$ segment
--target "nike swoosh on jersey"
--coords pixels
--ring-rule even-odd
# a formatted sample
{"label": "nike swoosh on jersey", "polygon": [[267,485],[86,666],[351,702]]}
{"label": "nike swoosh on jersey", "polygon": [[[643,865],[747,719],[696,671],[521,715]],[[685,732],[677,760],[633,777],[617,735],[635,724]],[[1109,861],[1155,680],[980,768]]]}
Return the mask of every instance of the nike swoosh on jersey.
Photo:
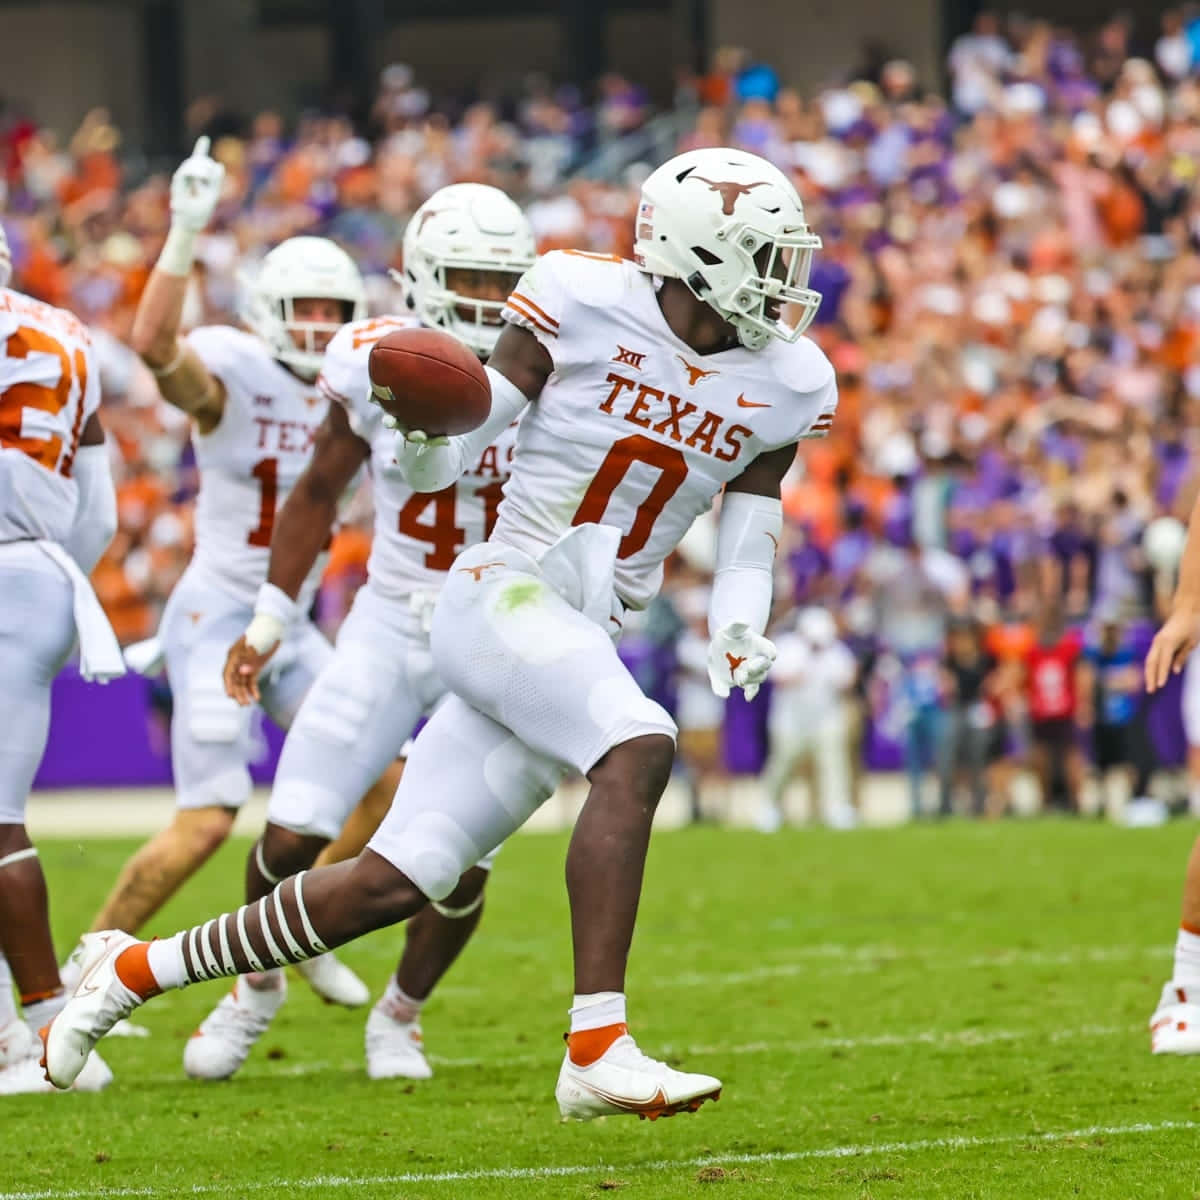
{"label": "nike swoosh on jersey", "polygon": [[738,396],[736,404],[740,408],[768,408],[773,406],[770,403],[762,402],[753,402],[746,399],[743,393]]}

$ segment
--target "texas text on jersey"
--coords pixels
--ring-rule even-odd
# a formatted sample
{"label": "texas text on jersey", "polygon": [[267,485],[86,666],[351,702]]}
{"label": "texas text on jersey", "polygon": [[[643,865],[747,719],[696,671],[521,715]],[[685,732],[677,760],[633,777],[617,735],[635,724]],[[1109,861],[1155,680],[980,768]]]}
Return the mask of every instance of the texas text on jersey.
{"label": "texas text on jersey", "polygon": [[[709,509],[717,492],[762,453],[824,431],[837,404],[834,369],[815,343],[774,341],[758,352],[737,347],[705,356],[698,355],[672,333],[658,305],[653,280],[629,261],[563,250],[547,254],[521,279],[504,312],[505,319],[531,331],[551,355],[555,371],[521,422],[517,448],[523,469],[512,478],[501,507],[494,536],[537,557],[571,525],[606,522],[623,530],[615,576],[618,595],[629,606],[642,608],[660,587],[663,562],[698,515]],[[576,498],[570,511],[562,505],[565,497]]]}

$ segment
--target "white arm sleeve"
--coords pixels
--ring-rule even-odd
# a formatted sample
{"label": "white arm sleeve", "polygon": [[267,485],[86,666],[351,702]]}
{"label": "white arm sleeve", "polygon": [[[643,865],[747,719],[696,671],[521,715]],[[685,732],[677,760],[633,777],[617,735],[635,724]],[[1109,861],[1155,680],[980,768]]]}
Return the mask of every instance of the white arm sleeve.
{"label": "white arm sleeve", "polygon": [[530,401],[505,375],[488,366],[485,370],[491,387],[491,410],[488,419],[477,429],[467,434],[450,438],[443,443],[426,446],[410,442],[401,433],[396,436],[395,458],[406,481],[416,492],[427,493],[440,491],[456,482],[494,440],[518,418]]}
{"label": "white arm sleeve", "polygon": [[715,573],[709,608],[709,629],[712,636],[732,622],[745,623],[756,634],[763,634],[769,620],[773,587],[773,563],[782,530],[782,507],[780,499],[741,492],[726,492],[718,521]]}
{"label": "white arm sleeve", "polygon": [[73,472],[78,488],[78,501],[74,524],[64,546],[85,573],[90,573],[111,541],[117,529],[117,508],[107,443],[78,447],[73,464]]}

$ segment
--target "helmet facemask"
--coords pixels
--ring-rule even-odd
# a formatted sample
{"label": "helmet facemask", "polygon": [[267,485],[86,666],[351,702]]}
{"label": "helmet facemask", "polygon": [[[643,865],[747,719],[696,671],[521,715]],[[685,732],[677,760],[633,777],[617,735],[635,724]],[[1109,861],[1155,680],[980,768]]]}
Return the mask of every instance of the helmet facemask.
{"label": "helmet facemask", "polygon": [[[256,274],[243,273],[239,278],[241,303],[240,314],[246,325],[267,344],[273,356],[301,379],[313,381],[321,371],[325,346],[344,324],[366,317],[365,289],[356,265],[340,248],[324,239],[300,237],[282,243],[267,255]],[[337,320],[307,320],[297,317],[296,304],[305,300],[327,300],[340,305]]]}
{"label": "helmet facemask", "polygon": [[[822,298],[808,286],[814,251],[822,246],[819,238],[806,228],[773,232],[756,229],[742,221],[731,221],[715,235],[746,268],[733,287],[713,289],[702,266],[683,280],[691,291],[735,327],[740,343],[749,350],[761,350],[773,338],[795,343],[813,321]],[[784,318],[786,305],[799,310],[793,321],[787,323]],[[702,246],[692,250],[701,264],[709,254]]]}
{"label": "helmet facemask", "polygon": [[501,333],[504,303],[524,272],[533,265],[537,253],[533,232],[519,207],[500,190],[481,184],[455,184],[436,191],[413,216],[404,234],[403,274],[393,273],[393,277],[403,284],[408,304],[425,325],[445,329],[484,359],[490,355]]}
{"label": "helmet facemask", "polygon": [[[514,269],[501,269],[492,261],[476,259],[437,259],[429,254],[421,280],[413,271],[405,270],[405,282],[411,304],[427,325],[443,328],[484,359],[491,354],[504,324],[501,315],[508,296],[515,287],[528,263],[523,262]],[[479,276],[487,275],[494,280],[493,298],[482,297]]]}
{"label": "helmet facemask", "polygon": [[773,339],[795,342],[810,324],[820,304],[820,296],[808,286],[813,253],[822,243],[807,225],[800,196],[789,179],[774,164],[747,152],[724,147],[684,152],[660,166],[644,181],[635,229],[634,261],[649,275],[678,279],[733,326],[743,347],[759,351]]}
{"label": "helmet facemask", "polygon": [[[286,296],[276,300],[282,327],[289,345],[277,351],[275,356],[302,378],[315,379],[320,372],[326,346],[343,326],[354,319],[355,305],[353,301],[338,298]],[[341,309],[340,319],[331,322],[299,319],[295,314],[296,303],[309,299],[335,299]]]}

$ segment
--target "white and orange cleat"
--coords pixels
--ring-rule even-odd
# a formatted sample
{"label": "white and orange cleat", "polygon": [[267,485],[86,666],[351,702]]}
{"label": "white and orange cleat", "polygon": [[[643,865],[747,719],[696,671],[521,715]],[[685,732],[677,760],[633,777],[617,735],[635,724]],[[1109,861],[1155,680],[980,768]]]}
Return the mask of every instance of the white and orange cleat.
{"label": "white and orange cleat", "polygon": [[[59,1090],[47,1080],[39,1061],[40,1041],[18,1017],[0,1029],[0,1095],[40,1093],[55,1093]],[[113,1072],[98,1054],[93,1050],[72,1086],[72,1090],[79,1092],[96,1092],[104,1090],[113,1080]]]}
{"label": "white and orange cleat", "polygon": [[[82,939],[75,947],[60,968],[60,975],[65,991],[69,994],[73,993],[79,981],[84,951]],[[150,1036],[150,1031],[146,1026],[123,1020],[116,1023],[106,1036],[126,1038],[145,1038]]]}
{"label": "white and orange cleat", "polygon": [[233,988],[201,1024],[185,1046],[183,1065],[188,1076],[195,1079],[222,1080],[231,1077],[246,1060],[252,1048],[266,1031],[286,999],[287,992],[286,979],[281,971],[272,971],[269,986],[252,987],[245,979],[238,979]]}
{"label": "white and orange cleat", "polygon": [[0,1026],[0,1096],[17,1094],[52,1093],[58,1091],[45,1077],[38,1062],[37,1041],[22,1020],[15,1018],[4,1026]]}
{"label": "white and orange cleat", "polygon": [[59,1088],[69,1088],[82,1073],[96,1043],[120,1020],[126,1017],[156,991],[147,991],[145,997],[125,984],[117,973],[116,960],[126,949],[144,944],[127,933],[113,930],[85,935],[79,982],[73,994],[51,1023],[40,1031],[44,1052],[41,1062],[48,1080]]}
{"label": "white and orange cleat", "polygon": [[563,1120],[588,1120],[614,1114],[634,1114],[652,1120],[698,1110],[705,1100],[719,1100],[722,1084],[718,1079],[707,1075],[680,1072],[642,1053],[623,1024],[587,1031],[585,1044],[578,1034],[570,1036],[555,1092]]}
{"label": "white and orange cleat", "polygon": [[370,990],[362,979],[333,952],[328,952],[295,965],[297,972],[305,979],[316,994],[328,1003],[354,1008],[366,1005],[370,999]]}
{"label": "white and orange cleat", "polygon": [[425,1055],[421,1027],[418,1021],[404,1022],[397,1021],[385,1011],[382,1002],[374,1007],[368,1017],[365,1032],[365,1051],[367,1076],[374,1080],[397,1078],[424,1080],[432,1077],[433,1071]]}
{"label": "white and orange cleat", "polygon": [[1200,989],[1182,987],[1170,982],[1165,985],[1157,1008],[1150,1020],[1152,1054],[1192,1055],[1200,1053]]}

